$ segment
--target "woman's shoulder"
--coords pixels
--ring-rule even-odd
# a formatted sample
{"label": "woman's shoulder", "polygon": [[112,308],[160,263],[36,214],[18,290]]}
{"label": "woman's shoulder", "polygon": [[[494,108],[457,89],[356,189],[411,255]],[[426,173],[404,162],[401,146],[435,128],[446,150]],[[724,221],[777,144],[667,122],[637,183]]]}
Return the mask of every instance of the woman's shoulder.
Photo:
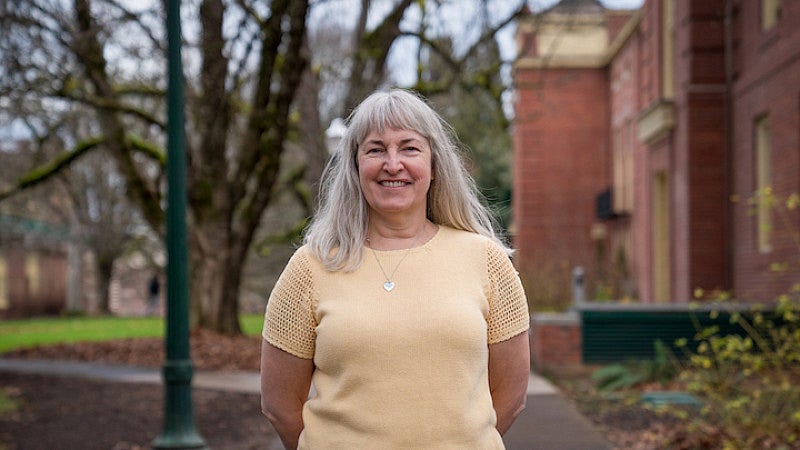
{"label": "woman's shoulder", "polygon": [[456,249],[460,248],[465,249],[472,249],[487,254],[497,254],[508,255],[505,247],[495,240],[479,233],[457,229],[444,225],[440,225],[440,234],[443,245]]}
{"label": "woman's shoulder", "polygon": [[446,225],[439,225],[440,229],[439,232],[440,238],[444,245],[465,246],[472,248],[478,246],[482,247],[494,242],[488,237],[475,232],[457,229]]}
{"label": "woman's shoulder", "polygon": [[297,247],[289,259],[288,265],[305,269],[309,269],[320,264],[318,259],[311,248],[308,244],[304,244],[299,247]]}

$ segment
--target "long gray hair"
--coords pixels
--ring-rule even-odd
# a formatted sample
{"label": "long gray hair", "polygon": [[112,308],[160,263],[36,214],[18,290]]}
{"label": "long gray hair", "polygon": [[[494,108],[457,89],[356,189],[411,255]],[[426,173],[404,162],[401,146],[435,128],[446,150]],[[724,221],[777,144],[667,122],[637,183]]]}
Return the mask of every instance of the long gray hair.
{"label": "long gray hair", "polygon": [[510,253],[510,249],[502,242],[495,230],[495,218],[480,200],[480,195],[472,178],[466,170],[461,158],[459,144],[452,127],[419,96],[407,90],[394,89],[373,93],[354,109],[347,120],[348,126],[334,154],[328,162],[321,178],[319,207],[304,237],[304,242],[328,270],[355,270],[363,259],[364,242],[367,236],[368,206],[361,191],[357,163],[357,148],[370,132],[381,132],[387,128],[415,131],[428,139],[432,153],[433,181],[427,195],[427,217],[434,223],[483,235],[498,243]]}

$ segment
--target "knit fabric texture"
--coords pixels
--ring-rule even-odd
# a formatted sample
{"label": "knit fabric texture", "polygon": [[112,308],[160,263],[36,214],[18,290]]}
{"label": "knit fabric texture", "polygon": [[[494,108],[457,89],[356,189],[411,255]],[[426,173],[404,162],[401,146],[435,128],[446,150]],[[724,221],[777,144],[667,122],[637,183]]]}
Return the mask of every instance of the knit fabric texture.
{"label": "knit fabric texture", "polygon": [[[435,236],[424,245],[410,250],[366,252],[361,266],[353,272],[327,272],[306,247],[298,248],[273,289],[267,305],[263,336],[272,345],[301,358],[314,359],[315,369],[312,379],[316,393],[303,408],[304,429],[300,438],[300,449],[403,448],[446,449],[503,449],[502,441],[495,428],[496,421],[488,384],[488,346],[515,337],[529,328],[528,305],[517,273],[503,249],[485,237],[441,226]],[[386,279],[377,261],[392,275],[395,288],[388,293],[383,286]]]}

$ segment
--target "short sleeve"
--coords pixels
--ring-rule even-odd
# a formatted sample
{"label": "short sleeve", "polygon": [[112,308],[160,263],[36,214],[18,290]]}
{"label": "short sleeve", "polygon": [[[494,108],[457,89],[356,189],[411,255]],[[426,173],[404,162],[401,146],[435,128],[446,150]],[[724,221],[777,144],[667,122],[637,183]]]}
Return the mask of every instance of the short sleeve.
{"label": "short sleeve", "polygon": [[487,266],[490,289],[489,304],[490,309],[488,319],[488,344],[494,344],[507,340],[527,330],[530,326],[530,319],[527,300],[519,276],[510,259],[503,249],[498,245],[491,243],[487,247]]}
{"label": "short sleeve", "polygon": [[314,355],[316,338],[316,324],[313,311],[313,280],[308,253],[301,248],[292,257],[276,283],[270,295],[267,305],[262,336],[272,345],[298,357],[306,359],[313,359]]}

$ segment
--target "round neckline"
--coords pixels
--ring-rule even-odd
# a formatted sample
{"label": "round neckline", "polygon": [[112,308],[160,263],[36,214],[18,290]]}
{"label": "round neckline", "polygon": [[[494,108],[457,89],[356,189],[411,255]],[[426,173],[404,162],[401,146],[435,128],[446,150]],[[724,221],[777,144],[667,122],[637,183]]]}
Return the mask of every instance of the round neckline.
{"label": "round neckline", "polygon": [[384,250],[375,249],[367,244],[365,244],[365,247],[376,253],[381,254],[387,254],[403,252],[414,252],[426,248],[438,238],[440,234],[442,229],[442,225],[434,224],[436,229],[432,237],[426,241],[416,246],[402,249]]}

